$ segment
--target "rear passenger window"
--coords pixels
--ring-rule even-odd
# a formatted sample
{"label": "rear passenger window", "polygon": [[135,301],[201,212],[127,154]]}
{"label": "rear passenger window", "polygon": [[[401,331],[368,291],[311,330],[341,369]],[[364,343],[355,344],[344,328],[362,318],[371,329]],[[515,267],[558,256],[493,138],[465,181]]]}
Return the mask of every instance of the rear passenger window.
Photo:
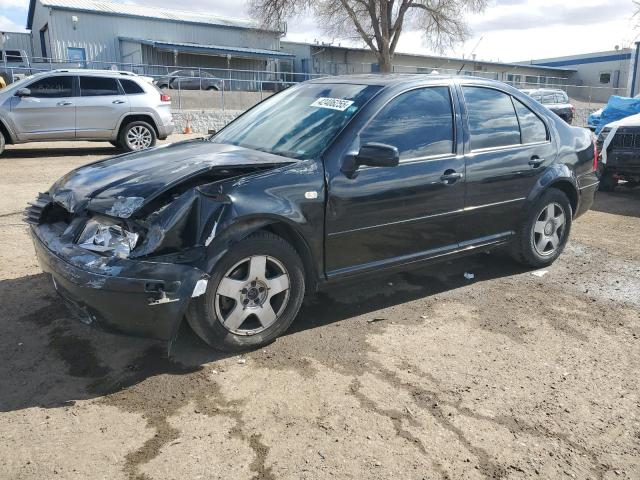
{"label": "rear passenger window", "polygon": [[401,160],[437,155],[454,153],[454,138],[453,115],[450,93],[448,87],[431,87],[414,90],[401,94],[386,105],[360,134],[360,141],[361,145],[372,142],[384,143],[398,148]]}
{"label": "rear passenger window", "polygon": [[80,84],[81,96],[85,97],[90,96],[99,96],[120,95],[117,80],[113,78],[95,77],[84,77],[80,76]]}
{"label": "rear passenger window", "polygon": [[521,132],[521,140],[523,144],[541,142],[547,141],[547,134],[546,127],[542,120],[532,111],[518,100],[514,98],[514,103],[519,121]]}
{"label": "rear passenger window", "polygon": [[120,79],[121,84],[125,93],[128,94],[140,94],[145,93],[142,87],[135,82],[131,80],[125,79]]}
{"label": "rear passenger window", "polygon": [[464,96],[469,118],[470,142],[472,150],[501,147],[520,144],[520,131],[517,117],[510,96],[500,91],[481,87],[463,87]]}

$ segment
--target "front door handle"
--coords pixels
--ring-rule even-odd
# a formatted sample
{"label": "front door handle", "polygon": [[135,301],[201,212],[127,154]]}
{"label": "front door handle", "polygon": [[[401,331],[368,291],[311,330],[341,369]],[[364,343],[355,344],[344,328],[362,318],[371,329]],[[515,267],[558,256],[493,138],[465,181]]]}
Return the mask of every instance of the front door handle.
{"label": "front door handle", "polygon": [[533,169],[540,167],[540,166],[544,161],[545,160],[535,156],[534,155],[528,163]]}
{"label": "front door handle", "polygon": [[126,102],[122,100],[115,100],[111,103],[116,104],[123,104]]}
{"label": "front door handle", "polygon": [[446,185],[450,185],[463,178],[463,174],[458,172],[456,172],[453,170],[448,170],[444,172],[444,173],[440,178],[441,182]]}
{"label": "front door handle", "polygon": [[66,101],[62,101],[57,103],[57,106],[70,106],[73,104],[70,102]]}

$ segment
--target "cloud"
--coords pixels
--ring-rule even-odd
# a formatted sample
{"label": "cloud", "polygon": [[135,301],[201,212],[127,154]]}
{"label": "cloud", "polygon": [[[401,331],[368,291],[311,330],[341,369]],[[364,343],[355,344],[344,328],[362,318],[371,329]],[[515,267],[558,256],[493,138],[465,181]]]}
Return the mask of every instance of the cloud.
{"label": "cloud", "polygon": [[26,11],[28,8],[28,0],[0,0],[0,12],[10,8],[24,10]]}
{"label": "cloud", "polygon": [[5,16],[0,15],[0,31],[5,32],[22,32],[26,31],[24,27],[15,23],[15,22]]}
{"label": "cloud", "polygon": [[[507,14],[499,14],[492,17],[488,16],[479,16],[471,25],[473,32],[478,34],[508,30],[524,30],[562,25],[567,26],[587,26],[601,23],[605,20],[609,21],[628,18],[633,14],[633,4],[627,0],[609,0],[605,3],[569,5],[563,4],[535,6],[533,2],[529,2],[521,7],[509,8]],[[501,4],[511,6],[522,3],[520,0],[500,0]]]}

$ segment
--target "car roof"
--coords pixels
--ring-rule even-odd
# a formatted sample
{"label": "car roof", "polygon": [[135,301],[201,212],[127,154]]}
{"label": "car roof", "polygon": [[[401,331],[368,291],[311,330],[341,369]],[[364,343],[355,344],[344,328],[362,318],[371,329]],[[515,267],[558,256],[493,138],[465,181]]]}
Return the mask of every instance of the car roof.
{"label": "car roof", "polygon": [[423,82],[441,82],[444,80],[451,80],[454,78],[475,78],[470,76],[458,77],[451,75],[429,74],[387,74],[373,73],[371,74],[365,74],[345,75],[325,77],[309,80],[309,83],[344,83],[385,86]]}
{"label": "car roof", "polygon": [[527,91],[530,93],[567,93],[560,89],[540,88],[538,89],[534,89]]}
{"label": "car roof", "polygon": [[429,74],[400,74],[396,73],[388,74],[372,73],[374,74],[364,74],[346,75],[323,77],[310,80],[304,83],[337,84],[335,83],[366,85],[370,85],[388,87],[424,85],[435,84],[439,85],[446,84],[450,84],[456,81],[488,86],[492,85],[499,86],[504,89],[518,92],[520,91],[507,84],[496,80],[473,76],[465,75]]}
{"label": "car roof", "polygon": [[132,72],[124,71],[105,70],[91,69],[74,69],[71,68],[67,69],[57,69],[49,71],[40,72],[35,75],[62,74],[70,73],[73,74],[79,74],[91,76],[107,76],[118,77],[127,76],[131,77],[142,78],[137,74]]}

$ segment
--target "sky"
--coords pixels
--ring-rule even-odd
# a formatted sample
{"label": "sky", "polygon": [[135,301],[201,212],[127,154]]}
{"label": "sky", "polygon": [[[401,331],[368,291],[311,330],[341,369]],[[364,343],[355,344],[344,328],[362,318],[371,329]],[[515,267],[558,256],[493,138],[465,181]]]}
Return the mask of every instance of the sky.
{"label": "sky", "polygon": [[[622,48],[630,46],[640,38],[640,16],[633,17],[636,7],[633,0],[492,0],[489,6],[483,13],[466,15],[472,34],[467,41],[445,52],[435,52],[425,46],[423,35],[417,31],[404,31],[396,51],[411,53],[440,53],[455,57],[470,56],[474,48],[477,59],[511,62],[609,50],[618,46]],[[197,10],[208,9],[211,13],[235,17],[247,17],[246,0],[119,0],[144,5]],[[335,38],[326,38],[309,14],[288,21],[287,40],[312,42],[319,41],[364,46]],[[24,31],[29,0],[0,0],[0,31]]]}

